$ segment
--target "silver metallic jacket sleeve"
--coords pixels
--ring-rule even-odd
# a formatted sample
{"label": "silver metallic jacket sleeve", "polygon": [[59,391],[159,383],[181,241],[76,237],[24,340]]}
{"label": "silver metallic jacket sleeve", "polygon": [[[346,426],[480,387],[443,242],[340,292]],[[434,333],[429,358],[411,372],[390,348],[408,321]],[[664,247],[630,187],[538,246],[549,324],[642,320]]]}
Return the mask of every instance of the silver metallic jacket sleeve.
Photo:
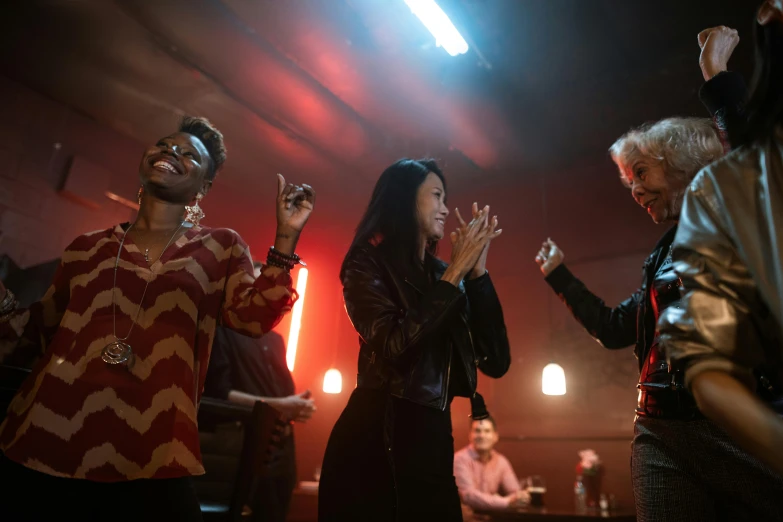
{"label": "silver metallic jacket sleeve", "polygon": [[670,364],[675,368],[684,368],[687,385],[697,374],[710,370],[726,371],[753,387],[752,370],[764,361],[761,337],[756,319],[763,313],[764,306],[751,274],[740,258],[727,228],[732,225],[724,220],[723,204],[708,170],[699,174],[686,194],[673,249],[674,266],[682,281],[683,298],[678,305],[669,307],[662,315],[659,322],[660,341],[665,347]]}

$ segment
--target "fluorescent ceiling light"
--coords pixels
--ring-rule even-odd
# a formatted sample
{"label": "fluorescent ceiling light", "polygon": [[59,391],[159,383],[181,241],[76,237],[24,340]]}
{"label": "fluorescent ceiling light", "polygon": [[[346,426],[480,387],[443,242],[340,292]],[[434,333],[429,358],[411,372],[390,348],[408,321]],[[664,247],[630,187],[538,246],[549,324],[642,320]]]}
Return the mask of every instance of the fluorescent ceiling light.
{"label": "fluorescent ceiling light", "polygon": [[434,0],[404,0],[415,16],[416,15],[435,38],[437,46],[443,47],[451,56],[455,56],[466,53],[469,48],[467,43],[458,31],[444,11],[440,8]]}

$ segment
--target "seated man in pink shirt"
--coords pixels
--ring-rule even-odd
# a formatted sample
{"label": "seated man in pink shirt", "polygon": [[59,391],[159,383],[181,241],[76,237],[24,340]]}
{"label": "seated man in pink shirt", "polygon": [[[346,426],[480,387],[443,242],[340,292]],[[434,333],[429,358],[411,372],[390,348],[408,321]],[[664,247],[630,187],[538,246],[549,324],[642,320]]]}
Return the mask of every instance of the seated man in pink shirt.
{"label": "seated man in pink shirt", "polygon": [[526,491],[522,490],[518,480],[508,460],[493,449],[499,438],[494,418],[472,421],[469,438],[470,444],[456,453],[454,459],[454,473],[462,503],[475,510],[500,509],[527,503],[529,497]]}

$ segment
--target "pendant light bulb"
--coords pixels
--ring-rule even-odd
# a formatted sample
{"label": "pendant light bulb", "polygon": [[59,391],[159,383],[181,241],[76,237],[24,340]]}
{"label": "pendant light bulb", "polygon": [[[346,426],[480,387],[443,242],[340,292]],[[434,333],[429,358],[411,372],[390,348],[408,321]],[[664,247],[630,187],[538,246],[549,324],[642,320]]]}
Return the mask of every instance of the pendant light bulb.
{"label": "pendant light bulb", "polygon": [[566,395],[566,382],[564,370],[561,366],[555,363],[551,363],[544,367],[542,374],[542,392],[546,395]]}
{"label": "pendant light bulb", "polygon": [[341,393],[342,389],[342,378],[341,373],[339,370],[332,368],[327,371],[324,377],[323,385],[323,389],[324,393],[335,394]]}

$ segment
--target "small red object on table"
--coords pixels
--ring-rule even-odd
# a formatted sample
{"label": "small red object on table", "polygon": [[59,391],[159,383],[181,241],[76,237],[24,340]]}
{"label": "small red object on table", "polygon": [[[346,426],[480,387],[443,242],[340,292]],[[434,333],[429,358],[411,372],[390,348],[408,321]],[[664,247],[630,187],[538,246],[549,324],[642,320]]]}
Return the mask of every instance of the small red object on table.
{"label": "small red object on table", "polygon": [[596,467],[588,469],[583,469],[581,463],[576,465],[576,471],[577,475],[582,477],[582,482],[585,488],[586,503],[587,507],[596,507],[598,506],[604,472],[603,466],[599,465]]}

